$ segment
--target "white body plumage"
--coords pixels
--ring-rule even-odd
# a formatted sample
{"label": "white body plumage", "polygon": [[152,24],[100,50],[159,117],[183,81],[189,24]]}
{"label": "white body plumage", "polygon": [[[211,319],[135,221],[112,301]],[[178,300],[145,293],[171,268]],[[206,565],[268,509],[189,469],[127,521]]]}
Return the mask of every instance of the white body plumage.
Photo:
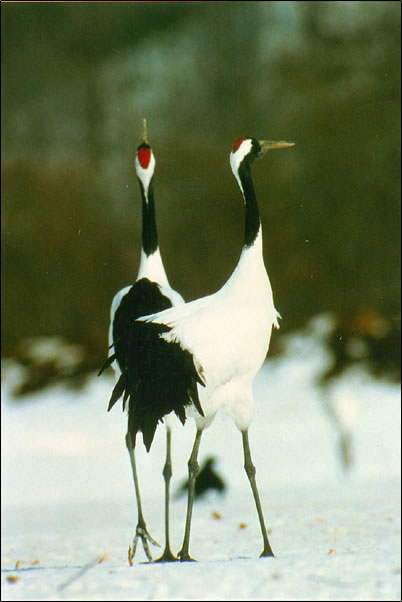
{"label": "white body plumage", "polygon": [[220,407],[232,416],[239,429],[243,430],[248,427],[252,418],[254,405],[252,390],[252,382],[264,361],[270,342],[272,327],[278,327],[278,314],[274,305],[271,286],[264,264],[261,251],[262,237],[260,232],[254,245],[250,248],[244,249],[238,264],[231,277],[219,291],[212,295],[140,319],[165,324],[172,329],[161,336],[166,340],[177,343],[193,355],[195,365],[201,378],[205,383],[205,387],[198,385],[199,395],[205,418],[203,418],[193,406],[189,406],[187,413],[193,415],[200,427],[211,420]]}
{"label": "white body plumage", "polygon": [[[146,321],[168,325],[172,329],[160,336],[167,341],[178,344],[192,354],[195,366],[206,387],[197,384],[204,417],[191,405],[186,408],[187,414],[194,417],[199,428],[207,427],[220,407],[230,414],[241,431],[247,429],[253,416],[254,404],[252,383],[266,357],[273,327],[278,327],[279,312],[275,309],[271,286],[264,264],[262,249],[262,233],[260,223],[256,230],[252,244],[244,246],[238,263],[230,278],[220,290],[214,294],[140,319]],[[230,156],[232,169],[244,197],[243,184],[239,175],[239,166],[251,150],[251,140],[245,140]]]}

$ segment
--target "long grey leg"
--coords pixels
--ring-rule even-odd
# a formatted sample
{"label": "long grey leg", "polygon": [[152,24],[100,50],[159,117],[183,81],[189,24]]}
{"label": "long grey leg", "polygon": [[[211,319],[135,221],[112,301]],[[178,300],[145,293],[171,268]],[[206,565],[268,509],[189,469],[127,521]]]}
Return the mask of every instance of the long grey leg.
{"label": "long grey leg", "polygon": [[196,435],[192,451],[188,463],[189,481],[187,510],[185,530],[184,538],[182,547],[178,555],[179,561],[193,561],[189,554],[189,547],[192,512],[194,497],[194,492],[196,479],[199,472],[198,454],[202,433],[202,429],[198,429]]}
{"label": "long grey leg", "polygon": [[163,471],[163,475],[165,482],[165,548],[162,556],[154,562],[167,562],[178,561],[178,558],[174,556],[170,548],[169,525],[169,512],[170,490],[170,482],[172,475],[171,452],[171,429],[167,425],[166,430],[166,460]]}
{"label": "long grey leg", "polygon": [[269,542],[259,495],[255,478],[256,470],[254,465],[252,462],[248,437],[248,430],[242,430],[244,457],[244,467],[248,477],[252,490],[257,510],[258,515],[263,538],[264,547],[263,551],[260,555],[260,557],[274,556],[274,555]]}
{"label": "long grey leg", "polygon": [[131,564],[136,552],[138,540],[140,537],[148,560],[152,560],[152,556],[150,552],[148,542],[159,547],[159,544],[152,538],[147,529],[145,521],[143,516],[140,492],[136,466],[134,446],[129,433],[126,434],[126,445],[129,453],[133,477],[137,501],[138,517],[138,521],[135,534],[132,545],[129,549],[128,554],[129,563]]}

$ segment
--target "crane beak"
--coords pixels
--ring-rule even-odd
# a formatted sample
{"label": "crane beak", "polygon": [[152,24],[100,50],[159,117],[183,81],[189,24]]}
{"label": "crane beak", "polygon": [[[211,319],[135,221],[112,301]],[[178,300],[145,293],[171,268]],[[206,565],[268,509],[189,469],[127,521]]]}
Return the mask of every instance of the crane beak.
{"label": "crane beak", "polygon": [[261,145],[261,150],[259,155],[260,157],[264,155],[267,151],[277,149],[289,148],[295,146],[295,142],[277,141],[272,141],[262,140],[264,141],[259,141],[260,147]]}
{"label": "crane beak", "polygon": [[147,133],[147,122],[146,118],[143,118],[143,142],[147,144],[148,144]]}

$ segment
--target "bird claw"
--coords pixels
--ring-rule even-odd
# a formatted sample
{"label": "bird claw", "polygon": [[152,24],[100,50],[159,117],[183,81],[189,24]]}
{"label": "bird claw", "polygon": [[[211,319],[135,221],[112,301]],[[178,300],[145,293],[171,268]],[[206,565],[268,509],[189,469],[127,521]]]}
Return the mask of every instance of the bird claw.
{"label": "bird claw", "polygon": [[136,532],[133,541],[132,546],[129,546],[128,555],[128,560],[131,567],[133,563],[133,559],[135,555],[138,542],[139,539],[141,539],[144,550],[147,557],[149,561],[152,561],[152,555],[149,548],[149,543],[156,546],[160,547],[160,544],[155,540],[151,536],[146,528],[145,524],[138,523],[136,528]]}

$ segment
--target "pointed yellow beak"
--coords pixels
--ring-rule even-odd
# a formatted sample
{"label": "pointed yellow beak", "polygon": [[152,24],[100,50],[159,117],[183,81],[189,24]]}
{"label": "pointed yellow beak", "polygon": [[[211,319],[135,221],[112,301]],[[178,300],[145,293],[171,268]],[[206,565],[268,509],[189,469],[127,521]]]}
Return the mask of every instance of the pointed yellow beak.
{"label": "pointed yellow beak", "polygon": [[144,141],[147,145],[148,144],[147,133],[147,122],[146,118],[143,118],[143,143]]}
{"label": "pointed yellow beak", "polygon": [[277,141],[272,141],[262,140],[264,141],[259,141],[259,143],[261,147],[261,151],[260,156],[261,156],[270,150],[288,148],[295,146],[295,142]]}

